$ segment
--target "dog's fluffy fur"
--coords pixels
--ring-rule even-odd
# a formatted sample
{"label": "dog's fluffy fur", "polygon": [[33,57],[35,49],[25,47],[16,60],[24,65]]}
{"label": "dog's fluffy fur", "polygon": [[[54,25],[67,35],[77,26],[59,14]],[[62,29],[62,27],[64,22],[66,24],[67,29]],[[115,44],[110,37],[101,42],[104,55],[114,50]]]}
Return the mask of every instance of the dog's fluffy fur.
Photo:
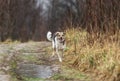
{"label": "dog's fluffy fur", "polygon": [[[49,30],[47,34],[47,39],[50,41],[52,41],[53,52],[52,56],[54,56],[55,52],[57,54],[60,62],[62,62],[63,53],[66,46],[65,37],[65,33],[63,32],[55,32],[53,35]],[[62,54],[60,54],[61,51]]]}

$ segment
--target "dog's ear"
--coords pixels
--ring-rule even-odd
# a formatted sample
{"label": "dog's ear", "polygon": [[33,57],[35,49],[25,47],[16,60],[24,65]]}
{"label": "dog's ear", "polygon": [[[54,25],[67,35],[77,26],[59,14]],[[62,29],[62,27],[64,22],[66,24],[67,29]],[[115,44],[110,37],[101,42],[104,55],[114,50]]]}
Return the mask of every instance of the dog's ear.
{"label": "dog's ear", "polygon": [[67,35],[65,34],[67,33],[63,32],[64,35]]}
{"label": "dog's ear", "polygon": [[59,32],[57,32],[56,31],[55,36],[58,36],[59,34]]}

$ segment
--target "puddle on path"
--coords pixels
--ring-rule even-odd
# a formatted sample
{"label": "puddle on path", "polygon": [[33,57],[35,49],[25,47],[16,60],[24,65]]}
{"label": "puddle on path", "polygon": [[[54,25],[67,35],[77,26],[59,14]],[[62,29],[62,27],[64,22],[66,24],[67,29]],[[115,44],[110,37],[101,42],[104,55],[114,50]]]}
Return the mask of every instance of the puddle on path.
{"label": "puddle on path", "polygon": [[36,78],[43,78],[44,79],[52,77],[53,75],[60,72],[60,66],[58,65],[49,65],[51,66],[47,65],[43,65],[29,64],[19,64],[19,68],[15,70],[17,71],[16,72],[22,76]]}
{"label": "puddle on path", "polygon": [[0,81],[10,81],[10,75],[0,75]]}

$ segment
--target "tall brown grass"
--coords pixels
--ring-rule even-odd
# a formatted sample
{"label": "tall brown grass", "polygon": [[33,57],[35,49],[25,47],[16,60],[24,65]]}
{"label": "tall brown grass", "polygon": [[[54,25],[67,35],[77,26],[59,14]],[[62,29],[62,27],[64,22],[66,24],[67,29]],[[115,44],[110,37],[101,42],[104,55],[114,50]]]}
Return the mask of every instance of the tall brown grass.
{"label": "tall brown grass", "polygon": [[[66,62],[81,71],[86,72],[93,76],[93,77],[95,80],[96,81],[120,81],[120,4],[119,6],[120,2],[119,0],[86,0],[86,3],[84,12],[85,12],[83,16],[84,16],[84,19],[81,21],[84,23],[80,23],[82,27],[72,27],[71,25],[71,28],[66,30],[67,45],[68,51],[67,51],[65,56],[66,58]],[[84,28],[86,30],[78,29],[80,28]]]}
{"label": "tall brown grass", "polygon": [[95,81],[120,81],[120,31],[119,31],[113,35],[103,34],[99,34],[99,37],[96,37],[96,34],[89,34],[87,31],[76,28],[78,29],[67,29],[66,32],[67,46],[68,50],[65,55],[66,61],[67,63],[72,65],[75,68],[79,69],[81,71],[86,72],[92,75],[95,79]]}

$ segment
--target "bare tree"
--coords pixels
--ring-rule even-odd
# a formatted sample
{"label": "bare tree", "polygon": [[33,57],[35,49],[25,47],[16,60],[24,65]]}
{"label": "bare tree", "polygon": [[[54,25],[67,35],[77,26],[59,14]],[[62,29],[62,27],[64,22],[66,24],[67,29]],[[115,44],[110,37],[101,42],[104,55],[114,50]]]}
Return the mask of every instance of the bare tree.
{"label": "bare tree", "polygon": [[49,29],[50,30],[53,32],[57,31],[58,30],[63,30],[69,27],[81,27],[88,30],[88,32],[99,33],[101,32],[104,33],[112,32],[112,35],[120,29],[120,0],[0,0],[0,40],[4,41],[5,40],[8,38],[10,38],[14,40],[19,40],[23,41],[32,40],[38,41],[39,40],[45,40],[46,38],[46,33]]}

